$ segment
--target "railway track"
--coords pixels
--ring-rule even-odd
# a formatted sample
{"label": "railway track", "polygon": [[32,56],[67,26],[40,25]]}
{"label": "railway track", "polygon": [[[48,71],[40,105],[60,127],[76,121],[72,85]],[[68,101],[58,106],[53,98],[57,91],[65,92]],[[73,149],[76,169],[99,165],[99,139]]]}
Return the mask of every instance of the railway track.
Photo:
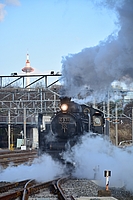
{"label": "railway track", "polygon": [[67,200],[91,200],[102,200],[100,199],[113,200],[117,199],[120,200],[132,200],[133,198],[133,194],[132,194],[128,191],[127,191],[123,188],[111,188],[111,196],[105,197],[99,197],[98,195],[98,191],[102,189],[103,190],[105,190],[105,188],[102,188],[97,185],[92,181],[87,179],[79,179],[67,177],[67,178],[59,178],[55,184],[55,188],[58,188],[54,191],[56,191],[56,198],[55,196],[51,198],[51,196],[47,196],[46,193],[43,192],[43,190],[39,192],[39,194],[30,195],[29,200],[38,200],[42,198],[54,199]]}
{"label": "railway track", "polygon": [[[88,199],[86,200],[92,199],[90,200],[96,199],[100,200],[103,199],[102,197],[98,197],[98,189],[102,189],[90,180],[84,179],[78,179],[67,177],[61,177],[63,178],[58,178],[54,180],[42,183],[38,183],[37,181],[30,179],[32,180],[24,180],[19,182],[4,184],[0,187],[0,200],[40,200],[44,199],[55,200],[82,200],[86,198]],[[133,196],[128,192],[123,190],[124,189],[118,190],[119,189],[114,190],[113,188],[112,192],[113,191],[112,197],[105,197],[103,198],[107,200],[115,199],[122,200],[132,200]]]}
{"label": "railway track", "polygon": [[4,168],[8,167],[10,165],[16,166],[23,163],[27,163],[26,162],[30,164],[31,162],[32,164],[33,159],[37,157],[37,150],[20,150],[8,151],[10,150],[2,151],[1,149],[0,154],[0,165]]}
{"label": "railway track", "polygon": [[26,180],[14,183],[10,183],[2,186],[0,188],[0,200],[9,200],[18,199],[18,198],[22,200],[28,200],[35,198],[33,197],[37,198],[35,195],[35,194],[40,193],[39,195],[45,197],[49,197],[53,199],[66,199],[64,195],[63,197],[63,192],[60,187],[60,182],[66,179],[64,178],[60,179],[56,179],[48,182],[40,183],[39,183],[34,180]]}

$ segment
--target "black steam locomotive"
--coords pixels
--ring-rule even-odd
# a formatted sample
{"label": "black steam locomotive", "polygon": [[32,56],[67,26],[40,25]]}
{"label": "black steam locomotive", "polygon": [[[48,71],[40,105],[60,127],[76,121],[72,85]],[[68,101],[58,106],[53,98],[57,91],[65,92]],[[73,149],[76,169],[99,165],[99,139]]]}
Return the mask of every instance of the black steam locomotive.
{"label": "black steam locomotive", "polygon": [[105,126],[104,116],[103,112],[99,111],[100,110],[93,108],[91,105],[90,107],[86,105],[80,105],[76,103],[69,98],[65,97],[60,99],[61,100],[60,111],[59,111],[53,116],[52,117],[50,122],[48,123],[44,123],[45,119],[44,113],[40,113],[38,117],[38,122],[39,144],[39,149],[42,153],[44,152],[49,154],[55,159],[61,159],[61,153],[67,149],[68,147],[70,148],[76,144],[79,140],[81,136],[87,132],[91,132],[99,134],[104,134],[104,124]]}

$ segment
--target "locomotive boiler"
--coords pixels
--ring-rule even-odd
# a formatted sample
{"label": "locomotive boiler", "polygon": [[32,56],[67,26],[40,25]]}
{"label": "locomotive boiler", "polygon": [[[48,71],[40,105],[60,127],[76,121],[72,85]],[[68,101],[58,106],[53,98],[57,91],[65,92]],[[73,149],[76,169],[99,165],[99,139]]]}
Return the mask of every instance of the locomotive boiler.
{"label": "locomotive boiler", "polygon": [[39,145],[39,151],[42,153],[47,153],[53,157],[54,159],[58,159],[58,160],[62,159],[62,152],[63,152],[75,145],[80,139],[80,137],[84,134],[88,132],[92,132],[98,134],[104,134],[104,125],[105,127],[104,114],[100,110],[96,109],[91,106],[85,105],[81,105],[77,103],[76,103],[69,98],[68,97],[64,97],[60,99],[60,111],[59,111],[52,116],[50,122],[48,123],[44,123],[44,120],[45,116],[43,113],[39,113],[38,120]]}

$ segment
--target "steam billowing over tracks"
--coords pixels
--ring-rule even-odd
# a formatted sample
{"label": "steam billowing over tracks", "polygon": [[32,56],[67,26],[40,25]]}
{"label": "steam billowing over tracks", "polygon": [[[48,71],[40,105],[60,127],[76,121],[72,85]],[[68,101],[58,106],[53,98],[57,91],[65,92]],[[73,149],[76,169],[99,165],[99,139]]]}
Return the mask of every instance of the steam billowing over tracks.
{"label": "steam billowing over tracks", "polygon": [[[7,183],[1,182],[0,193],[0,200],[20,199],[25,200],[45,199],[54,200],[60,199],[63,200],[75,200],[83,199],[83,197],[87,198],[87,200],[92,199],[99,199],[97,200],[103,199],[102,197],[98,197],[98,192],[100,189],[104,189],[96,185],[93,181],[86,179],[79,179],[67,177],[61,177],[63,178],[58,178],[49,182],[39,183],[34,180],[24,180],[19,182],[11,183]],[[112,199],[125,200],[125,199],[129,200],[133,199],[133,196],[128,192],[123,189],[125,188],[119,189],[113,188],[111,189],[112,197],[104,197],[104,199]]]}

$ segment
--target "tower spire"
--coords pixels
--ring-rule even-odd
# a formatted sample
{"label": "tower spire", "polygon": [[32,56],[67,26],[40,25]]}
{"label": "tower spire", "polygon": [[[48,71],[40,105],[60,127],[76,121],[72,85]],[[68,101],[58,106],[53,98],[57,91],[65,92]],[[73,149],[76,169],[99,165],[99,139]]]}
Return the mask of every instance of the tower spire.
{"label": "tower spire", "polygon": [[27,52],[26,59],[26,64],[24,68],[23,67],[22,71],[28,73],[35,71],[34,70],[30,65],[29,54]]}
{"label": "tower spire", "polygon": [[[26,59],[26,64],[24,68],[22,68],[22,71],[26,73],[26,75],[28,75],[35,70],[30,66],[29,54],[27,52]],[[27,87],[30,83],[30,77],[26,77],[26,85]]]}

